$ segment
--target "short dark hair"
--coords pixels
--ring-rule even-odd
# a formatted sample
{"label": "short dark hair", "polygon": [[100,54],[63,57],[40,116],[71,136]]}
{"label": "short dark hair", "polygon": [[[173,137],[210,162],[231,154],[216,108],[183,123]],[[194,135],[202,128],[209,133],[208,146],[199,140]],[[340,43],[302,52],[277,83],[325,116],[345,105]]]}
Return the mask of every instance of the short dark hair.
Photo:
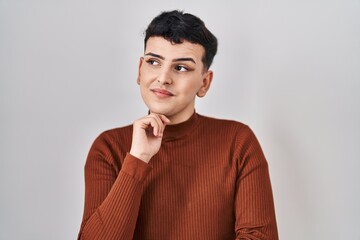
{"label": "short dark hair", "polygon": [[177,44],[181,43],[185,40],[193,43],[202,45],[205,49],[205,53],[202,59],[205,68],[207,69],[211,66],[214,56],[216,55],[218,42],[216,37],[207,29],[204,23],[201,19],[194,15],[177,10],[167,11],[162,12],[151,21],[147,28],[145,32],[144,46],[146,49],[146,43],[149,38],[154,36],[158,36],[162,37],[171,42]]}

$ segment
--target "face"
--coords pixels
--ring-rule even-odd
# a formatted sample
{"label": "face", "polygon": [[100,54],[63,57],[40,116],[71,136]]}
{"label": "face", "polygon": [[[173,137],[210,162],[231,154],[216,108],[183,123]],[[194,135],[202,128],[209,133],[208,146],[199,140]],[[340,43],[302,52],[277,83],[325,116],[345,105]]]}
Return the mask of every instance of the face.
{"label": "face", "polygon": [[180,44],[174,44],[161,37],[150,37],[147,42],[144,56],[140,58],[138,78],[137,82],[140,86],[142,97],[150,112],[154,113],[163,114],[169,118],[172,124],[180,123],[187,120],[193,114],[195,107],[195,101],[196,95],[203,97],[209,89],[213,75],[212,71],[205,70],[202,60],[205,51],[203,46],[185,41]]}

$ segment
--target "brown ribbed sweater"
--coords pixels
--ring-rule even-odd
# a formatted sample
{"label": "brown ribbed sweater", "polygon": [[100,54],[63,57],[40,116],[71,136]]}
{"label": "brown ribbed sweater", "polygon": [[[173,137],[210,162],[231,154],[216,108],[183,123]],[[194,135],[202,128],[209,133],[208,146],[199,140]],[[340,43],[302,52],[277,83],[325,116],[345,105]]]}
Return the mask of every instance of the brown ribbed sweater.
{"label": "brown ribbed sweater", "polygon": [[160,150],[147,164],[129,154],[132,136],[132,126],[109,130],[101,134],[94,142],[90,150],[85,166],[85,202],[83,219],[78,239],[89,240],[101,239],[138,240],[193,240],[278,239],[273,200],[267,162],[255,136],[249,127],[239,122],[210,118],[194,113],[190,119],[180,124],[166,126]]}

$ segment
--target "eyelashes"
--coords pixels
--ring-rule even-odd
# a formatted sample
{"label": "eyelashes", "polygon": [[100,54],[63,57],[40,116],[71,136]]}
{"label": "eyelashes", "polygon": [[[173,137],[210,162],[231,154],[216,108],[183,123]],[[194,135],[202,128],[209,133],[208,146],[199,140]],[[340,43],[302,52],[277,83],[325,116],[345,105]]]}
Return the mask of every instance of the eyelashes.
{"label": "eyelashes", "polygon": [[161,64],[157,61],[153,59],[147,59],[146,62],[151,65],[158,66],[156,65],[160,65]]}
{"label": "eyelashes", "polygon": [[181,65],[177,65],[176,67],[175,65],[175,70],[181,72],[185,72],[190,70],[186,67]]}
{"label": "eyelashes", "polygon": [[[192,71],[192,69],[185,65],[177,64],[171,67],[177,72],[185,72]],[[161,64],[159,60],[150,58],[145,60],[147,64],[148,63],[151,66],[156,67],[160,67],[161,65]]]}

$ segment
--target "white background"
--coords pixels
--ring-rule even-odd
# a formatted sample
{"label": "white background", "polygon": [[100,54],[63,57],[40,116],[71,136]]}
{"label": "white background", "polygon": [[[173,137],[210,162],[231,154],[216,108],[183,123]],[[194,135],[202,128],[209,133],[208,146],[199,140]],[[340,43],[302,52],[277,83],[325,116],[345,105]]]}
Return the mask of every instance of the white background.
{"label": "white background", "polygon": [[181,9],[199,16],[219,39],[219,50],[214,62],[215,79],[208,95],[197,101],[197,112],[206,115],[237,120],[248,124],[258,137],[269,163],[280,238],[287,240],[331,239],[360,240],[360,212],[360,78],[360,0],[268,1],[251,0],[233,1],[184,0],[174,4],[170,1],[58,0],[0,0],[0,239],[49,239],[53,240],[76,239],[82,217],[84,192],[83,169],[87,153],[95,137],[104,130],[128,124],[147,113],[136,84],[138,62],[143,50],[143,32],[150,20],[163,10]]}

